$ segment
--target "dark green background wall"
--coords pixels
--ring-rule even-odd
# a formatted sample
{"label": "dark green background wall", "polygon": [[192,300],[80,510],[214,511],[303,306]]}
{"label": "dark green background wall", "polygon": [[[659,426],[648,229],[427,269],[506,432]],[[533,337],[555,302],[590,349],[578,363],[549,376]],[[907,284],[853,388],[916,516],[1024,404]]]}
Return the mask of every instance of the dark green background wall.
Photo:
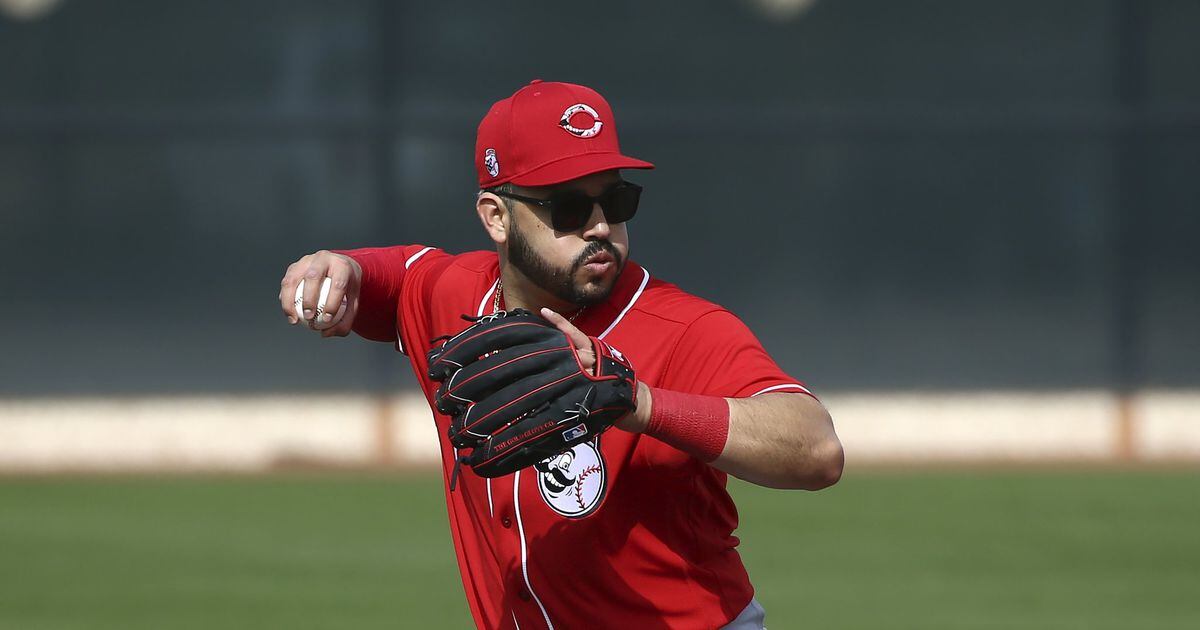
{"label": "dark green background wall", "polygon": [[489,246],[472,213],[474,127],[489,105],[534,77],[588,83],[604,92],[616,108],[624,149],[660,166],[629,177],[647,186],[642,212],[631,227],[635,257],[654,273],[740,313],[785,367],[818,389],[1197,386],[1200,378],[1200,3],[1193,0],[1115,1],[823,0],[796,19],[774,20],[747,1],[680,3],[621,1],[585,5],[471,2],[70,0],[36,22],[0,18],[0,247],[3,257],[0,395],[369,389],[409,386],[408,368],[387,345],[322,341],[285,326],[274,299],[285,264],[315,248],[421,242],[459,251]]}

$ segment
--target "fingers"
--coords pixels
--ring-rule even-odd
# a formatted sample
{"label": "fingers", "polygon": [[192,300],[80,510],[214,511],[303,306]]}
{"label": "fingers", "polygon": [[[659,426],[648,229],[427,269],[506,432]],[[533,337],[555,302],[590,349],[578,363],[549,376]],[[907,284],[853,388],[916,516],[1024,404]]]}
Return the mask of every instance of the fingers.
{"label": "fingers", "polygon": [[[543,374],[554,381],[578,371],[572,352],[565,339],[560,335],[555,338],[501,350],[482,359],[468,364],[453,374],[439,389],[437,397],[440,406],[460,406],[483,399],[515,381],[532,375]],[[442,409],[443,413],[449,413],[448,409]]]}
{"label": "fingers", "polygon": [[357,298],[359,276],[356,272],[355,266],[358,264],[348,257],[332,254],[340,257],[331,261],[328,267],[326,276],[330,281],[330,286],[323,304],[322,324],[326,325],[330,322],[341,307],[343,299]]}
{"label": "fingers", "polygon": [[291,325],[299,322],[296,316],[294,301],[296,289],[315,254],[305,256],[288,266],[282,279],[279,297],[281,309]]}
{"label": "fingers", "polygon": [[314,322],[318,325],[330,323],[340,308],[343,300],[347,302],[346,312],[337,324],[322,331],[322,336],[346,336],[351,331],[361,283],[361,267],[350,257],[325,250],[304,256],[288,267],[282,280],[279,298],[282,310],[289,323],[294,325],[303,320],[311,322],[320,310],[321,321]]}
{"label": "fingers", "polygon": [[337,336],[338,337],[347,337],[352,331],[354,318],[356,314],[358,306],[358,300],[356,298],[348,302],[346,312],[341,320],[331,327],[321,331],[321,336],[325,338]]}
{"label": "fingers", "polygon": [[561,339],[561,334],[532,314],[507,316],[471,326],[446,342],[443,346],[434,348],[429,355],[430,364],[428,374],[435,380],[444,380],[460,368],[477,360],[485,354],[524,344]]}
{"label": "fingers", "polygon": [[454,440],[467,440],[469,435],[489,435],[512,423],[528,413],[537,410],[550,401],[556,400],[583,380],[576,368],[533,374],[499,389],[493,394],[469,406],[462,415],[458,415],[450,437]]}
{"label": "fingers", "polygon": [[295,308],[298,316],[302,310],[304,321],[309,322],[314,318],[322,286],[329,264],[328,260],[318,254],[310,263],[302,278],[303,283],[302,292],[296,296]]}
{"label": "fingers", "polygon": [[560,330],[567,335],[577,349],[591,349],[591,343],[587,335],[574,326],[571,322],[561,315],[549,308],[541,308],[541,315],[553,324]]}
{"label": "fingers", "polygon": [[541,315],[553,324],[569,338],[576,349],[582,367],[586,370],[591,370],[596,364],[595,352],[589,337],[577,328],[566,318],[549,308],[541,308]]}

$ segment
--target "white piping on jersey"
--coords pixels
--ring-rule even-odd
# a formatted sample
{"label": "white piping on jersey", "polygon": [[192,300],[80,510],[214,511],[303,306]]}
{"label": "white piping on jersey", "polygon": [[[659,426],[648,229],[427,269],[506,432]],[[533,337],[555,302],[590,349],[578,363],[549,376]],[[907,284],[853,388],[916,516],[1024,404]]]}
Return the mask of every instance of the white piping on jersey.
{"label": "white piping on jersey", "polygon": [[516,630],[520,630],[520,628],[519,624],[515,615],[515,611],[509,611],[511,612]]}
{"label": "white piping on jersey", "polygon": [[[523,577],[527,588],[543,615],[549,630],[554,630],[553,625],[544,606],[533,589],[529,580],[527,564],[527,548],[519,502],[519,489],[520,469],[514,475],[513,487],[514,501],[514,511],[516,515],[521,545],[521,564]],[[649,272],[643,268],[643,278],[637,290],[628,303],[609,326],[597,337],[602,339],[614,329],[640,297],[650,278]],[[480,304],[479,313],[481,314],[490,296],[497,289],[495,284]],[[490,507],[490,478],[489,480],[489,509]]]}
{"label": "white piping on jersey", "polygon": [[[433,247],[425,247],[425,248],[414,254],[406,260],[404,265],[405,269],[409,268],[420,258],[425,254],[434,249]],[[396,346],[399,352],[407,356],[403,346],[401,331],[399,325],[397,325],[396,330],[397,337]]]}
{"label": "white piping on jersey", "polygon": [[751,395],[751,397],[772,391],[789,388],[795,388],[809,395],[812,395],[811,391],[799,384],[782,384],[765,388]]}
{"label": "white piping on jersey", "polygon": [[650,278],[649,271],[643,268],[644,276],[639,287],[629,302],[619,314],[615,320],[597,338],[604,339],[617,325],[623,318],[639,298],[646,286]]}
{"label": "white piping on jersey", "polygon": [[523,523],[519,503],[519,480],[521,471],[519,470],[514,473],[513,497],[514,503],[514,510],[516,515],[521,544],[521,565],[524,581],[528,590],[541,611],[545,620],[549,630],[554,630],[554,627],[545,608],[531,586],[529,579],[527,565],[527,552],[526,541],[523,530]]}
{"label": "white piping on jersey", "polygon": [[425,247],[425,248],[414,254],[406,260],[405,265],[405,269],[410,268],[412,264],[425,254],[434,249],[433,247]]}
{"label": "white piping on jersey", "polygon": [[477,312],[477,316],[483,316],[484,309],[490,301],[500,281],[499,276],[497,280],[485,294],[481,301]]}

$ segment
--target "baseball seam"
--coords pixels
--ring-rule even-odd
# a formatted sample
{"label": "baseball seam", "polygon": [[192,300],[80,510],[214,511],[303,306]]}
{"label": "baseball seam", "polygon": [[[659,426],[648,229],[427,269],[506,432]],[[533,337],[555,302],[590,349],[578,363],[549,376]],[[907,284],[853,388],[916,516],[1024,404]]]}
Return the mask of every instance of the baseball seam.
{"label": "baseball seam", "polygon": [[586,510],[586,507],[583,501],[582,495],[583,481],[590,475],[601,471],[600,467],[596,465],[592,465],[584,470],[576,477],[575,490],[576,501],[581,511]]}

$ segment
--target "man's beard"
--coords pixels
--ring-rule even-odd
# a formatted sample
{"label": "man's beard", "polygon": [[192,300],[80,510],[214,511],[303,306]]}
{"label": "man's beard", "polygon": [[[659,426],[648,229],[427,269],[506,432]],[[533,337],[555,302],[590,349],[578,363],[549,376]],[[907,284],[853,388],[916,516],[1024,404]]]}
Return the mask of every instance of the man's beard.
{"label": "man's beard", "polygon": [[[525,238],[514,217],[510,225],[509,236],[508,261],[537,286],[566,302],[583,307],[601,303],[607,300],[623,269],[625,261],[612,243],[606,240],[590,241],[567,269],[555,268],[543,257],[536,252]],[[580,286],[575,283],[574,277],[586,260],[600,251],[606,251],[611,255],[616,266],[616,273],[611,284],[607,286],[590,282]]]}

